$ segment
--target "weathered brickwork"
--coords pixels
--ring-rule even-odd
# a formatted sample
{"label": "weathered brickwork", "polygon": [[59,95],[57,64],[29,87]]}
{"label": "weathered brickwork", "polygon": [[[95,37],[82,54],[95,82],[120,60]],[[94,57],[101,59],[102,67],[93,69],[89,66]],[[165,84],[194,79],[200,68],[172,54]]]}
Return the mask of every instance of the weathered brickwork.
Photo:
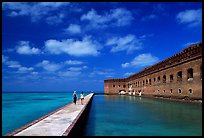
{"label": "weathered brickwork", "polygon": [[104,80],[104,94],[119,94],[119,92],[124,91],[128,94],[137,95],[141,92],[141,94],[147,96],[162,97],[179,99],[183,99],[202,100],[202,42],[200,43],[194,44],[190,46],[182,51],[152,66],[146,68],[138,73],[132,75],[127,78],[115,79]]}

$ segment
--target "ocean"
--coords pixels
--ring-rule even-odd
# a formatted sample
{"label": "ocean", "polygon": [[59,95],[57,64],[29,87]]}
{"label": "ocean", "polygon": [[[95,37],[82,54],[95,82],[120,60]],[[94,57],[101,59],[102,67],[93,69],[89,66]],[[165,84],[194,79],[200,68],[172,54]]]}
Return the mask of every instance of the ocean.
{"label": "ocean", "polygon": [[[94,95],[91,104],[87,117],[86,121],[85,126],[82,127],[83,131],[82,136],[202,136],[202,104],[185,103],[181,102],[163,100],[150,98],[129,96],[127,95]],[[39,118],[63,106],[72,102],[72,92],[57,92],[53,93],[2,93],[2,136]],[[89,94],[85,91],[85,95]]]}
{"label": "ocean", "polygon": [[[73,92],[12,92],[14,93],[8,92],[3,92],[2,95],[2,135],[4,135],[15,130],[16,129],[25,125],[49,113],[63,106],[72,102],[72,96]],[[84,92],[85,97],[89,92]],[[79,98],[80,94],[78,91],[78,96]]]}

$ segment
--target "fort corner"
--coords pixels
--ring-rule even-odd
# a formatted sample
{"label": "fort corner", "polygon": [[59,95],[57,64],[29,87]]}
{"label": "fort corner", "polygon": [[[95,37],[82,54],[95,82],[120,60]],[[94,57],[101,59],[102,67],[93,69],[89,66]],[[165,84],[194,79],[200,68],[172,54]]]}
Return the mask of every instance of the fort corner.
{"label": "fort corner", "polygon": [[126,78],[114,79],[104,80],[104,94],[122,94],[137,95],[141,94],[145,96],[158,97],[177,99],[202,100],[202,42],[191,45],[180,52],[158,63],[148,67],[141,71],[130,76]]}

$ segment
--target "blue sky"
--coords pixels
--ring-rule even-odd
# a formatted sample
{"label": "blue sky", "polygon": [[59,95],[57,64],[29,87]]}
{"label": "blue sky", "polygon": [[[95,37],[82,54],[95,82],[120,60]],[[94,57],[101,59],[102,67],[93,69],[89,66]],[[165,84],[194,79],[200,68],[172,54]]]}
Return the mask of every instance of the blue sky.
{"label": "blue sky", "polygon": [[74,2],[36,2],[23,3],[17,2],[4,2],[2,5],[2,91],[71,91],[75,90],[80,91],[103,91],[103,83],[104,79],[117,78],[123,78],[140,71],[146,67],[161,61],[179,52],[191,44],[202,41],[202,2],[134,2]]}

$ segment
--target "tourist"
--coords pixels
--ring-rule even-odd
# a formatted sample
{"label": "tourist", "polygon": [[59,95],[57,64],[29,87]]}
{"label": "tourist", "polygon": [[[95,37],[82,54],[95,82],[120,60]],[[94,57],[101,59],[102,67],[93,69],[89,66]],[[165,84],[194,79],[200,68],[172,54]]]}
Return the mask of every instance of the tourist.
{"label": "tourist", "polygon": [[80,95],[81,103],[83,106],[84,95],[82,91]]}
{"label": "tourist", "polygon": [[75,90],[73,94],[73,100],[75,101],[73,101],[76,105],[77,98],[77,94]]}

